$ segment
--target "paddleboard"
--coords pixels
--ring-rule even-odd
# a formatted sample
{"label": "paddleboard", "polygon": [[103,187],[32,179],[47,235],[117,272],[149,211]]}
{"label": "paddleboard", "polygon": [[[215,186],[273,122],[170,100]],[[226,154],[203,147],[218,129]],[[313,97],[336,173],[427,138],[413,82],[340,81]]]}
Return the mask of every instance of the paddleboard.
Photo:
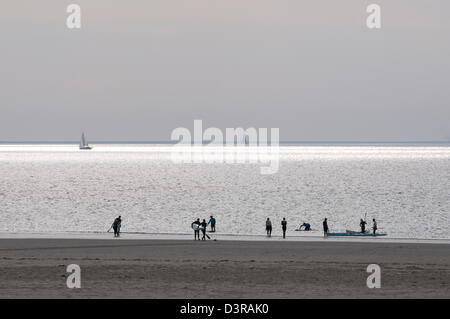
{"label": "paddleboard", "polygon": [[368,237],[372,237],[387,236],[387,234],[385,233],[377,233],[375,234],[366,232],[366,233],[357,232],[353,231],[348,231],[348,230],[344,233],[329,233],[326,235],[331,236],[347,236]]}

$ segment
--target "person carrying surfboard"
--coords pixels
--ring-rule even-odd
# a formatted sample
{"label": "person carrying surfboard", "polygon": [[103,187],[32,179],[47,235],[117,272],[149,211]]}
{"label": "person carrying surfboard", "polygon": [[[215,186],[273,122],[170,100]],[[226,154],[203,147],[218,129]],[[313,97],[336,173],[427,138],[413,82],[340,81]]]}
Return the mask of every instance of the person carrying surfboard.
{"label": "person carrying surfboard", "polygon": [[199,234],[200,228],[200,220],[198,217],[197,220],[192,223],[191,226],[194,231],[194,240],[200,240],[200,232]]}
{"label": "person carrying surfboard", "polygon": [[268,237],[271,237],[272,228],[272,224],[269,218],[267,218],[266,223],[266,232]]}

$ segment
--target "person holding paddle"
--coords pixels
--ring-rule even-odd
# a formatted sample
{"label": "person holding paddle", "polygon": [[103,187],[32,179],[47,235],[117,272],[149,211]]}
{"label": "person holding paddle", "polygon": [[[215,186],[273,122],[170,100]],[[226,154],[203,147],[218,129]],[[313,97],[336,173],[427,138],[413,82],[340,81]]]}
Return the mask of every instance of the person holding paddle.
{"label": "person holding paddle", "polygon": [[203,220],[200,224],[200,228],[202,232],[202,240],[206,240],[206,233],[207,223],[205,219],[203,219]]}
{"label": "person holding paddle", "polygon": [[121,216],[119,216],[119,217],[115,219],[110,229],[109,228],[108,233],[111,229],[112,228],[114,231],[114,237],[120,237],[121,220]]}
{"label": "person holding paddle", "polygon": [[361,219],[360,221],[361,233],[365,233],[366,232],[365,228],[367,223],[366,222],[365,220]]}

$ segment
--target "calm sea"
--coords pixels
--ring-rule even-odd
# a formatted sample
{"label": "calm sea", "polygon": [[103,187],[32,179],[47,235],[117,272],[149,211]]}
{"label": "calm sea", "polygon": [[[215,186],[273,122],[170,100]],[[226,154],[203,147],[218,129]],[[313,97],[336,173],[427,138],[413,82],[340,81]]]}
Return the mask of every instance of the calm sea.
{"label": "calm sea", "polygon": [[222,234],[245,235],[263,235],[266,217],[270,217],[274,225],[274,235],[279,235],[281,218],[286,217],[290,234],[296,236],[303,234],[293,231],[300,223],[309,222],[313,228],[320,230],[322,219],[327,216],[331,231],[357,230],[360,218],[377,219],[380,231],[387,232],[392,238],[435,238],[450,239],[450,147],[445,145],[284,145],[280,147],[279,173],[261,176],[259,163],[174,163],[171,158],[172,146],[160,144],[149,145],[139,144],[98,144],[90,151],[79,151],[77,145],[56,144],[40,145],[24,145],[2,144],[0,148],[0,232],[40,232],[44,233],[65,232],[105,232],[116,216],[121,215],[123,219],[123,231],[132,232],[181,234],[191,232],[190,225],[194,218],[208,219],[211,214],[217,219],[217,230]]}

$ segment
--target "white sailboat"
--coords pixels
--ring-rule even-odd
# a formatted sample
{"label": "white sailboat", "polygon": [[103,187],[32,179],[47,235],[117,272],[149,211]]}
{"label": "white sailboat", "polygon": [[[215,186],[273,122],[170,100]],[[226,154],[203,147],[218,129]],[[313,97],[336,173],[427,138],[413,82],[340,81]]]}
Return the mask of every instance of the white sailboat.
{"label": "white sailboat", "polygon": [[84,132],[83,131],[80,142],[80,147],[79,145],[80,150],[90,150],[92,149],[87,142],[87,140],[86,140]]}
{"label": "white sailboat", "polygon": [[246,135],[243,137],[243,141],[242,144],[248,146],[250,144],[249,141],[249,137],[250,136]]}

